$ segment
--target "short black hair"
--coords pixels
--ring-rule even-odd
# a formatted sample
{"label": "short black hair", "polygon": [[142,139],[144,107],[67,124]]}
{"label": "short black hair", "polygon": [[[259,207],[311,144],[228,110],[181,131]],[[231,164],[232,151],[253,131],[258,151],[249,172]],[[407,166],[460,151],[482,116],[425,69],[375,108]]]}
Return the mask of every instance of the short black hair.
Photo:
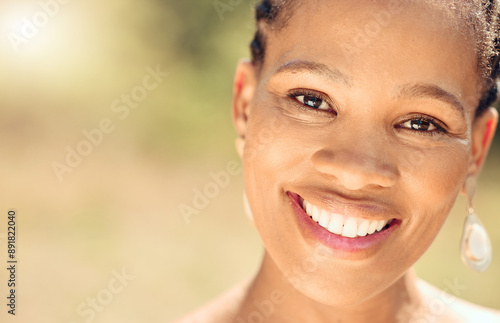
{"label": "short black hair", "polygon": [[263,0],[255,7],[255,17],[257,26],[254,38],[251,43],[250,46],[252,58],[252,62],[257,65],[261,65],[264,60],[266,41],[266,30],[270,28],[277,32],[284,27],[285,27],[288,20],[294,7],[298,4],[298,0]]}
{"label": "short black hair", "polygon": [[[470,1],[462,2],[463,9],[461,13],[476,35],[477,41],[476,47],[478,59],[478,67],[482,80],[480,101],[476,109],[476,117],[481,115],[498,100],[498,89],[497,82],[500,72],[499,56],[500,48],[500,0],[472,0]],[[255,16],[257,28],[253,39],[250,46],[252,61],[259,70],[264,61],[266,45],[266,36],[269,30],[278,31],[285,27],[295,7],[299,4],[300,0],[263,0],[255,7]]]}

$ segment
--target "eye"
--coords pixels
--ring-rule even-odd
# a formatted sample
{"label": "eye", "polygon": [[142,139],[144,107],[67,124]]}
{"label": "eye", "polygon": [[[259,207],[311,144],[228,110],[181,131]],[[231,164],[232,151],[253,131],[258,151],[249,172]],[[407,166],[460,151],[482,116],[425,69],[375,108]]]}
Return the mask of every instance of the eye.
{"label": "eye", "polygon": [[325,110],[329,110],[329,106],[327,102],[324,100],[318,97],[311,95],[297,95],[299,96],[295,96],[295,99],[301,103],[312,108],[316,109]]}
{"label": "eye", "polygon": [[407,120],[400,124],[399,128],[403,128],[426,134],[443,133],[447,133],[443,126],[438,121],[431,117],[425,116],[421,116],[415,117],[411,119]]}
{"label": "eye", "polygon": [[404,127],[419,131],[434,131],[438,129],[435,125],[430,122],[426,120],[418,119],[414,119],[406,121],[402,124]]}
{"label": "eye", "polygon": [[296,89],[291,92],[287,95],[297,103],[299,108],[312,110],[318,112],[335,112],[330,103],[328,96],[319,92],[314,91],[306,89]]}

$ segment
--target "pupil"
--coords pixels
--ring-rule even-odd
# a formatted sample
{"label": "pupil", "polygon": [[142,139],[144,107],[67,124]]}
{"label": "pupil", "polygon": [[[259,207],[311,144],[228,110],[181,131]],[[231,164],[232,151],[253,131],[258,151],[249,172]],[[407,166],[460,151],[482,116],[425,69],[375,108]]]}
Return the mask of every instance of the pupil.
{"label": "pupil", "polygon": [[307,96],[307,94],[304,98],[305,103],[310,106],[315,108],[319,108],[321,106],[322,100],[321,100],[317,98],[312,96]]}
{"label": "pupil", "polygon": [[415,130],[428,130],[430,123],[423,120],[412,120],[411,124],[411,128]]}

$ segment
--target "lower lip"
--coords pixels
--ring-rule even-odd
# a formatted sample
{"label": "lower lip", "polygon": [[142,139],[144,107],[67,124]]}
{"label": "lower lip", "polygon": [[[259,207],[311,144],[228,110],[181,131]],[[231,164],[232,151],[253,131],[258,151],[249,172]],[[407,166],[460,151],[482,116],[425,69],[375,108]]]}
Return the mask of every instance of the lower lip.
{"label": "lower lip", "polygon": [[351,254],[355,253],[364,252],[371,250],[375,250],[381,247],[389,238],[399,226],[402,220],[394,219],[387,228],[379,232],[361,237],[360,236],[353,238],[345,237],[332,233],[317,223],[308,215],[305,212],[301,206],[299,201],[299,197],[296,193],[287,192],[296,216],[297,223],[304,237],[313,239],[334,250]]}

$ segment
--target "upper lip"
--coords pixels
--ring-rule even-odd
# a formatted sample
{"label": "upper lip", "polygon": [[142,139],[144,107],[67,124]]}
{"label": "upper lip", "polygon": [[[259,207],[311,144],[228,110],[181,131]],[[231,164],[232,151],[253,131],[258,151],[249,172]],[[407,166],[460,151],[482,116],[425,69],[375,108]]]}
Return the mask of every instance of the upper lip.
{"label": "upper lip", "polygon": [[398,218],[397,208],[393,207],[387,202],[365,197],[367,196],[350,197],[338,192],[327,189],[320,190],[316,189],[306,189],[303,194],[295,193],[307,201],[326,211],[333,213],[370,220],[386,220]]}

